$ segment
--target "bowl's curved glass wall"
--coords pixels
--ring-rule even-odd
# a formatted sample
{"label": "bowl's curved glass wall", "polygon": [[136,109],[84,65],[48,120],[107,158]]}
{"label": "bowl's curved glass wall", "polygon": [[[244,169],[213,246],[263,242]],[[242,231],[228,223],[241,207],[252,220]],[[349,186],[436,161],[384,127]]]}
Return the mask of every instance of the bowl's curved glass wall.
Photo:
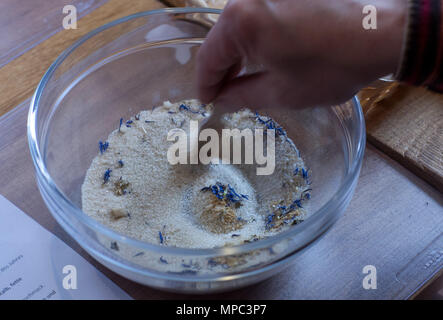
{"label": "bowl's curved glass wall", "polygon": [[[182,285],[188,290],[194,290],[196,285],[171,284],[172,279],[184,282],[193,282],[193,277],[204,276],[211,277],[254,272],[283,259],[307,244],[323,232],[345,208],[352,193],[361,163],[362,150],[364,146],[364,126],[356,100],[331,108],[313,108],[301,110],[272,106],[259,112],[270,116],[284,127],[299,149],[304,160],[310,171],[313,191],[309,209],[321,215],[311,226],[299,225],[300,231],[297,235],[275,243],[274,255],[232,268],[213,268],[199,274],[188,272],[175,274],[173,269],[164,279],[166,265],[149,262],[168,255],[160,251],[145,256],[146,249],[127,242],[123,236],[118,239],[119,250],[115,250],[116,238],[85,224],[77,211],[73,212],[71,203],[81,209],[81,187],[87,170],[98,151],[98,141],[106,139],[109,133],[118,127],[120,118],[127,118],[161,103],[166,100],[177,101],[196,97],[194,71],[197,51],[214,20],[214,15],[204,11],[169,10],[158,13],[134,16],[92,33],[62,55],[52,67],[39,86],[30,113],[30,131],[36,134],[30,143],[35,163],[44,164],[37,168],[37,179],[44,199],[59,222],[84,247],[98,259],[113,269],[137,281],[161,287],[180,289]],[[193,259],[206,266],[211,265],[217,256],[207,252],[196,257],[189,253],[168,257],[172,259]],[[216,288],[210,280],[198,288]],[[223,255],[231,255],[243,249],[225,251]],[[33,148],[37,148],[41,159],[33,152]],[[137,254],[146,258],[132,259]],[[260,277],[271,273],[271,268]],[[329,208],[323,207],[330,201]],[[251,279],[240,284],[250,283]],[[260,278],[255,274],[255,281]]]}

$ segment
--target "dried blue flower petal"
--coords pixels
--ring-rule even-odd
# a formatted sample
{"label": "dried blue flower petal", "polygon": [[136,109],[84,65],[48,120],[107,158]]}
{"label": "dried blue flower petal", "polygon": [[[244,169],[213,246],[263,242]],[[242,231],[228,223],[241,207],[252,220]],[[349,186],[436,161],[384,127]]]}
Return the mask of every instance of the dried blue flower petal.
{"label": "dried blue flower petal", "polygon": [[270,130],[275,130],[276,134],[280,136],[286,136],[286,133],[282,127],[277,126],[277,125],[272,118],[268,117],[268,120],[263,120],[263,118],[257,113],[259,112],[255,112],[255,119],[260,123],[264,125],[265,125],[266,128]]}
{"label": "dried blue flower petal", "polygon": [[104,181],[103,184],[107,183],[109,181],[110,175],[112,171],[112,170],[108,168],[105,172],[103,177]]}
{"label": "dried blue flower petal", "polygon": [[112,241],[110,247],[112,250],[119,251],[119,247],[117,243],[118,242]]}
{"label": "dried blue flower petal", "polygon": [[185,111],[189,110],[189,107],[184,104],[180,104],[179,109],[180,110],[187,110]]}
{"label": "dried blue flower petal", "polygon": [[310,191],[312,191],[312,189],[310,188],[307,189],[302,192],[302,198],[309,200],[311,198]]}
{"label": "dried blue flower petal", "polygon": [[272,223],[275,216],[275,214],[273,213],[269,214],[265,219],[265,226],[266,230],[272,229],[271,228],[275,225],[273,224]]}
{"label": "dried blue flower petal", "polygon": [[121,131],[121,127],[123,123],[123,118],[120,118],[119,123],[119,133]]}
{"label": "dried blue flower petal", "polygon": [[99,141],[99,149],[101,154],[102,154],[108,149],[109,145],[109,143],[108,142],[104,142],[104,143],[101,141]]}
{"label": "dried blue flower petal", "polygon": [[165,264],[168,264],[167,260],[165,259],[161,256],[159,259],[160,261],[161,262]]}
{"label": "dried blue flower petal", "polygon": [[118,160],[119,166],[122,167],[124,166],[124,162],[122,160]]}
{"label": "dried blue flower petal", "polygon": [[303,208],[303,201],[311,199],[310,193],[309,192],[313,189],[309,188],[301,193],[300,199],[295,200],[288,206],[282,205],[278,205],[274,212],[265,217],[265,226],[266,230],[270,229],[277,225],[277,226],[281,226],[274,222],[279,222],[287,225],[288,223],[294,224],[298,224],[304,220],[295,220],[300,217],[297,215],[287,215],[294,211],[298,210],[298,208]]}
{"label": "dried blue flower petal", "polygon": [[232,188],[228,183],[228,189],[231,193],[232,194],[239,198],[242,197],[233,189],[235,188]]}
{"label": "dried blue flower petal", "polygon": [[218,265],[217,261],[211,258],[211,259],[208,260],[208,265],[212,267],[216,266]]}
{"label": "dried blue flower petal", "polygon": [[163,244],[164,240],[163,236],[161,231],[158,232],[160,243],[161,244]]}
{"label": "dried blue flower petal", "polygon": [[184,104],[180,104],[179,109],[179,111],[185,110],[183,111],[188,111],[194,114],[200,114],[204,116],[206,116],[206,115],[205,111],[204,106],[200,106],[200,110],[201,108],[202,110],[197,111]]}
{"label": "dried blue flower petal", "polygon": [[127,122],[126,120],[126,127],[130,128],[132,123],[134,122],[132,120],[128,120]]}
{"label": "dried blue flower petal", "polygon": [[204,187],[200,190],[203,192],[207,191],[211,191],[218,199],[222,200],[226,200],[228,206],[232,203],[237,203],[240,201],[245,200],[243,199],[249,200],[248,196],[244,194],[238,194],[233,187],[228,184],[227,186],[226,186],[219,182],[218,182],[214,185],[212,185],[208,187]]}
{"label": "dried blue flower petal", "polygon": [[266,230],[268,230],[272,229],[275,225],[276,224],[267,224],[266,226]]}
{"label": "dried blue flower petal", "polygon": [[301,200],[299,199],[295,200],[294,199],[294,204],[298,206],[299,208],[303,208],[301,202]]}

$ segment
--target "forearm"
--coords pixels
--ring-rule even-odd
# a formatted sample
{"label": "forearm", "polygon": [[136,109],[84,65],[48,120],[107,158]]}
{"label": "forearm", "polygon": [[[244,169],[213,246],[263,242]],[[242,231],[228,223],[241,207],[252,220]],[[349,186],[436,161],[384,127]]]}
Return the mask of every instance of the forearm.
{"label": "forearm", "polygon": [[[408,13],[407,0],[374,0],[369,2],[364,0],[357,0],[352,1],[353,9],[348,12],[348,18],[353,24],[352,28],[348,27],[347,30],[351,30],[350,43],[348,43],[350,56],[346,56],[350,61],[350,65],[355,67],[355,71],[360,74],[362,82],[373,79],[396,73],[402,60],[402,52]],[[362,21],[362,10],[369,3],[376,9],[376,23],[372,25],[373,28],[367,29]]]}
{"label": "forearm", "polygon": [[[405,31],[407,24],[407,17],[408,13],[407,6],[407,0],[392,0],[388,1],[384,0],[377,0],[374,5],[377,9],[377,13],[378,17],[376,30],[365,30],[369,37],[377,37],[377,39],[373,40],[374,46],[369,49],[374,56],[378,58],[380,71],[383,72],[382,76],[394,73],[397,71],[402,58],[402,50]],[[365,1],[361,1],[363,6],[366,1]]]}

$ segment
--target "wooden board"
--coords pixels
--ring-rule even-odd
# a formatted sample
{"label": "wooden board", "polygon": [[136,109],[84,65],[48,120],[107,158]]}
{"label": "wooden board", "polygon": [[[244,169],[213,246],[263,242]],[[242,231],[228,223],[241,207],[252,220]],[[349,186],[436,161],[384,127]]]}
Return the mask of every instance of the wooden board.
{"label": "wooden board", "polygon": [[414,88],[403,85],[398,85],[392,88],[391,93],[382,100],[365,108],[365,113],[368,141],[410,169],[419,176],[423,178],[443,192],[443,95],[432,92],[423,88]]}
{"label": "wooden board", "polygon": [[131,0],[130,5],[128,2],[119,0],[110,0],[78,21],[78,29],[73,29],[60,31],[50,38],[31,49],[16,59],[1,68],[0,69],[0,115],[5,113],[32,95],[38,83],[50,65],[64,49],[68,47],[81,37],[96,28],[104,24],[125,16],[142,11],[157,9],[165,6],[161,3],[153,0],[149,1],[145,0]]}

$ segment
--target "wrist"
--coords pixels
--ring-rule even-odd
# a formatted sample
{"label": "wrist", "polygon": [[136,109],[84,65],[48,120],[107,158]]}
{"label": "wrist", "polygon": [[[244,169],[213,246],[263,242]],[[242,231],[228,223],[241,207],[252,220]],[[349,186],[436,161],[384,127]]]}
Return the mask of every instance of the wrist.
{"label": "wrist", "polygon": [[[359,83],[368,83],[378,78],[396,73],[401,61],[403,45],[408,14],[407,4],[408,0],[372,0],[370,3],[373,7],[368,14],[364,9],[368,4],[368,0],[352,0],[347,3],[345,18],[350,22],[346,29],[349,33],[343,59],[347,58],[347,64],[350,70],[354,72],[356,79]],[[369,24],[367,19],[370,15],[372,18]],[[373,8],[375,8],[376,19],[373,18],[374,13]]]}
{"label": "wrist", "polygon": [[408,15],[408,0],[392,0],[388,1],[384,0],[380,1],[378,14],[379,16],[378,22],[379,22],[377,33],[379,44],[375,49],[380,51],[379,53],[380,71],[384,73],[381,75],[396,74],[401,67],[403,57],[406,43],[406,38]]}
{"label": "wrist", "polygon": [[[360,39],[358,42],[360,55],[358,56],[363,60],[358,63],[367,67],[360,71],[364,73],[363,77],[367,78],[368,80],[396,73],[401,63],[403,46],[408,15],[407,0],[374,0],[370,3],[376,10],[376,21],[372,20],[371,28],[366,28],[361,19],[355,22],[357,23],[360,31],[356,34]],[[363,9],[368,3],[364,0],[357,0],[353,3],[358,7],[354,9],[360,11],[360,17],[366,18],[365,12],[361,15]]]}
{"label": "wrist", "polygon": [[383,32],[384,40],[387,46],[386,69],[389,70],[389,74],[397,74],[402,64],[406,46],[408,23],[409,8],[408,7],[409,0],[396,0],[394,1],[387,1],[388,5],[385,12],[382,12],[382,17],[387,20],[387,26]]}

